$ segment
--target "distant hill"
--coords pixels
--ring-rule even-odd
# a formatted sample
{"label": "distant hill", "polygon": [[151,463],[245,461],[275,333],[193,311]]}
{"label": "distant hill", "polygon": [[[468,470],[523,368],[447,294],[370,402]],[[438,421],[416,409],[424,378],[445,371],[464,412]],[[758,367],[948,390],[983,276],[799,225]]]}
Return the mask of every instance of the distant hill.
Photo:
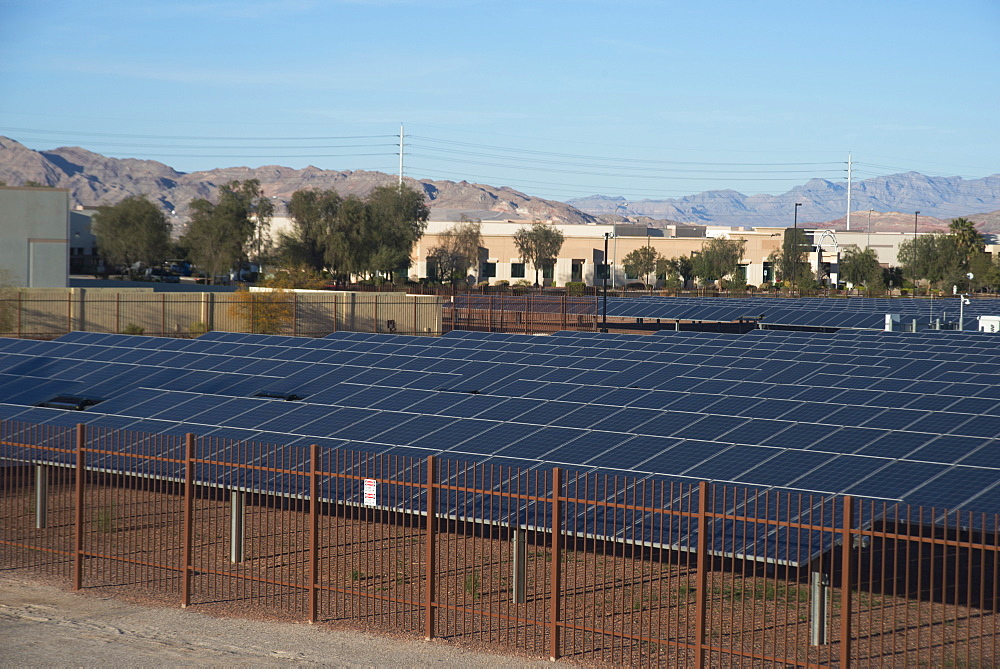
{"label": "distant hill", "polygon": [[[616,220],[624,213],[631,222],[663,227],[667,222],[740,226],[790,226],[794,202],[804,203],[797,214],[800,225],[845,228],[846,184],[814,179],[781,195],[745,195],[733,190],[709,191],[676,199],[629,201],[626,207],[624,198],[599,195],[562,202],[533,197],[510,188],[462,182],[404,179],[407,183],[425,193],[429,203],[442,220],[456,220],[463,211],[482,219],[484,213],[493,212],[499,217],[548,220],[574,224]],[[223,168],[184,174],[158,161],[110,158],[78,147],[65,147],[47,151],[34,151],[12,139],[0,136],[0,180],[15,187],[29,181],[69,189],[73,205],[92,206],[113,204],[131,195],[146,195],[179,220],[186,220],[188,204],[195,198],[215,199],[219,187],[233,180],[258,179],[267,195],[275,198],[278,214],[294,191],[305,188],[334,189],[343,195],[364,195],[377,185],[396,183],[398,177],[380,172],[323,170],[312,166],[300,170],[279,166]],[[1000,233],[1000,174],[970,181],[957,177],[930,177],[913,172],[856,181],[852,196],[852,229],[866,229],[869,209],[873,209],[872,224],[875,230],[912,230],[912,212],[920,210],[920,229],[945,229],[948,219],[963,215],[978,223],[984,232]]]}
{"label": "distant hill", "polygon": [[[570,204],[585,212],[595,215],[626,211],[629,215],[644,215],[659,219],[668,218],[687,223],[764,226],[787,226],[792,224],[794,202],[803,203],[798,213],[798,221],[811,226],[844,218],[846,206],[846,184],[816,178],[781,195],[756,194],[747,195],[731,190],[716,190],[674,199],[628,201],[626,207],[619,209],[626,202],[624,198],[599,195],[569,200]],[[862,216],[865,227],[869,208],[878,212],[898,212],[903,216],[909,214],[911,227],[913,211],[921,211],[921,216],[943,220],[961,216],[989,225],[994,233],[1000,231],[996,218],[1000,205],[1000,174],[969,180],[958,177],[928,177],[915,171],[857,181],[852,186],[852,229],[859,225],[858,216]]]}
{"label": "distant hill", "polygon": [[[189,201],[198,198],[215,199],[219,186],[234,180],[258,179],[267,195],[277,199],[279,214],[294,191],[305,188],[334,189],[342,195],[364,195],[377,185],[396,184],[398,177],[378,172],[360,171],[333,171],[310,167],[298,170],[279,166],[267,166],[258,168],[236,167],[189,173],[183,173],[157,161],[111,158],[77,147],[60,148],[49,151],[34,151],[9,138],[0,137],[0,180],[14,187],[29,181],[69,189],[73,205],[92,206],[114,204],[129,196],[145,195],[157,203],[167,212],[186,219]],[[597,218],[564,203],[529,196],[512,189],[460,182],[405,179],[407,183],[425,193],[432,209],[480,211],[487,210],[518,219],[553,220],[566,223],[594,223]]]}

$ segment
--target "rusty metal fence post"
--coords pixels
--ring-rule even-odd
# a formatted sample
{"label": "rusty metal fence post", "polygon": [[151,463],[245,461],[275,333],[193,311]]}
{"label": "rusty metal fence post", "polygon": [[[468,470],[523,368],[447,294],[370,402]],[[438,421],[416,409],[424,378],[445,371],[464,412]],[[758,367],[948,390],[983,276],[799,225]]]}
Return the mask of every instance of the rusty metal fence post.
{"label": "rusty metal fence post", "polygon": [[74,503],[74,540],[73,563],[73,589],[79,591],[82,587],[82,583],[84,540],[83,528],[84,508],[85,468],[85,425],[81,423],[76,426],[76,455]]}
{"label": "rusty metal fence post", "polygon": [[561,532],[562,528],[560,495],[561,491],[561,468],[555,467],[552,471],[551,528],[552,537],[551,542],[550,605],[550,660],[555,661],[559,659],[560,645],[561,557]]}
{"label": "rusty metal fence post", "polygon": [[181,608],[187,608],[191,602],[191,591],[193,571],[192,559],[193,537],[194,491],[194,474],[195,434],[187,433],[185,439],[184,476],[184,499],[181,566],[182,570],[182,594]]}
{"label": "rusty metal fence post", "polygon": [[705,666],[705,646],[707,615],[707,607],[710,543],[708,525],[708,510],[709,484],[705,481],[701,481],[698,488],[699,492],[697,520],[697,529],[698,535],[696,559],[696,592],[694,666],[699,667]]}
{"label": "rusty metal fence post", "polygon": [[308,607],[309,623],[315,623],[318,619],[318,587],[319,513],[319,488],[318,473],[320,465],[319,445],[313,443],[310,447],[309,516],[309,541],[308,552],[309,556],[308,575]]}
{"label": "rusty metal fence post", "polygon": [[425,639],[430,640],[434,638],[435,608],[434,593],[435,595],[436,522],[435,456],[427,457],[426,519],[425,574],[426,586],[424,606],[425,610]]}
{"label": "rusty metal fence post", "polygon": [[852,625],[851,614],[853,578],[853,542],[852,533],[854,521],[854,499],[849,494],[843,498],[843,521],[841,554],[842,558],[841,575],[841,602],[840,667],[849,667],[851,655]]}

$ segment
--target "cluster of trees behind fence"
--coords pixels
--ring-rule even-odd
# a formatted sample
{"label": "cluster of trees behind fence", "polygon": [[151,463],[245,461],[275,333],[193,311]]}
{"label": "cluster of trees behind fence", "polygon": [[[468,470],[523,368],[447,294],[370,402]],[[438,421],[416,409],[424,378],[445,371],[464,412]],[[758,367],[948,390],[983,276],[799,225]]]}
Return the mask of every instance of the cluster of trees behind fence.
{"label": "cluster of trees behind fence", "polygon": [[[250,262],[284,270],[283,287],[314,287],[330,280],[405,278],[410,267],[412,248],[425,232],[430,211],[423,193],[404,184],[377,186],[364,197],[339,195],[336,191],[304,189],[294,192],[287,207],[293,226],[272,240],[269,229],[276,208],[257,180],[233,181],[221,187],[216,203],[200,197],[189,203],[192,214],[185,234],[173,244],[170,224],[160,207],[142,196],[129,197],[115,205],[100,207],[92,222],[100,254],[109,263],[124,268],[158,267],[166,258],[190,258],[210,281]],[[947,234],[919,235],[900,244],[898,266],[884,267],[874,249],[851,246],[840,249],[840,280],[873,289],[912,287],[971,290],[1000,288],[1000,266],[984,249],[984,239],[969,219],[953,218]],[[738,290],[747,285],[740,266],[747,243],[742,239],[711,238],[692,254],[666,258],[649,245],[633,250],[622,259],[628,277],[662,280],[666,289],[678,289],[693,281]],[[485,259],[480,222],[463,220],[438,235],[436,243],[428,252],[428,276],[447,283],[467,279],[467,272]],[[815,274],[807,259],[811,246],[804,229],[786,229],[781,248],[767,258],[774,272],[773,281],[804,288],[814,287],[827,277]],[[513,241],[524,263],[532,265],[537,286],[540,272],[552,269],[565,239],[557,227],[537,222],[516,230]]]}

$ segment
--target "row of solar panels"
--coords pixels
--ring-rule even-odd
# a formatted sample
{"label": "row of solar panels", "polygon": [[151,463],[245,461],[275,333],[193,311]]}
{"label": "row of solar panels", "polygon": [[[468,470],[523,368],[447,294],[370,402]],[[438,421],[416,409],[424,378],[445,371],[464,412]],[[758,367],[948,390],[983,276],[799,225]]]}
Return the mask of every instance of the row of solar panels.
{"label": "row of solar panels", "polygon": [[[563,333],[547,338],[469,333],[434,339],[342,333],[321,341],[215,332],[193,341],[75,333],[55,342],[5,342],[0,359],[10,375],[0,380],[0,418],[65,425],[81,419],[94,425],[175,434],[187,432],[300,445],[316,442],[373,452],[413,455],[440,453],[453,458],[539,468],[559,464],[587,469],[737,481],[762,486],[791,487],[996,511],[998,504],[994,402],[995,371],[975,372],[988,364],[961,358],[996,351],[991,337],[971,334],[897,335],[885,333],[822,335],[759,331],[743,336],[669,333],[648,337]],[[51,394],[83,391],[101,395],[99,404],[73,414],[32,406]],[[262,391],[300,394],[303,402],[283,402],[251,397]],[[838,356],[837,361],[787,360],[806,346],[814,356]]]}
{"label": "row of solar panels", "polygon": [[[709,322],[758,321],[765,324],[804,327],[844,328],[878,330],[884,329],[886,314],[898,315],[900,323],[895,328],[907,328],[916,320],[920,329],[939,323],[957,323],[964,310],[963,329],[976,329],[978,316],[1000,314],[1000,308],[994,300],[978,299],[963,307],[959,303],[959,298],[909,299],[852,298],[848,299],[814,298],[788,299],[761,297],[739,298],[719,298],[638,296],[626,298],[609,297],[607,301],[607,315],[612,318],[633,318]],[[521,311],[554,312],[564,309],[573,314],[599,315],[604,313],[604,305],[600,298],[569,298],[563,302],[533,299],[529,296],[506,296],[499,300],[494,296],[458,295],[454,303],[459,312],[465,309],[517,312]]]}
{"label": "row of solar panels", "polygon": [[968,305],[960,306],[959,298],[927,299],[883,299],[861,298],[842,299],[820,298],[785,299],[760,297],[731,299],[707,298],[680,298],[643,296],[635,298],[609,298],[608,315],[618,317],[700,321],[733,321],[743,319],[752,319],[768,324],[839,328],[884,329],[886,313],[898,315],[903,326],[916,319],[919,325],[925,326],[939,320],[943,323],[957,323],[960,315],[964,315],[963,329],[976,329],[976,317],[983,315],[994,315],[1000,312],[994,300],[972,300]]}

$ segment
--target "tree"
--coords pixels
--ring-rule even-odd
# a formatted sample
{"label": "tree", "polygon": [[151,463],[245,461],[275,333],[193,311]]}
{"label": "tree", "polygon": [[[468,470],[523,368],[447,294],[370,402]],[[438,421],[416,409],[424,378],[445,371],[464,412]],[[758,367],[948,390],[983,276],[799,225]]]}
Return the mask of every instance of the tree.
{"label": "tree", "polygon": [[776,272],[779,279],[795,284],[800,284],[811,279],[811,273],[807,262],[808,242],[804,231],[797,228],[789,228],[785,230],[781,251],[774,257]]}
{"label": "tree", "polygon": [[842,249],[839,261],[840,276],[844,280],[856,286],[861,285],[868,287],[881,284],[882,271],[878,259],[878,253],[872,248],[861,250],[857,245],[851,244]]}
{"label": "tree", "polygon": [[653,273],[657,268],[658,252],[654,249],[648,246],[642,246],[628,253],[622,260],[625,270],[628,275],[645,277],[645,283],[649,284],[649,275]]}
{"label": "tree", "polygon": [[115,205],[99,207],[92,219],[92,231],[96,238],[99,252],[110,263],[130,269],[140,262],[150,267],[161,265],[171,251],[170,225],[162,211],[145,197],[134,196],[125,199]]}
{"label": "tree", "polygon": [[532,264],[535,271],[535,285],[538,286],[538,274],[540,269],[552,267],[562,247],[564,236],[561,231],[551,225],[535,221],[530,227],[519,228],[513,235],[513,241],[520,254],[521,260]]}
{"label": "tree", "polygon": [[220,188],[218,205],[202,198],[193,200],[190,205],[192,212],[183,244],[189,249],[193,260],[214,282],[214,277],[238,266],[252,257],[259,262],[264,254],[266,228],[274,206],[264,197],[258,180],[252,179],[244,182],[233,181]]}
{"label": "tree", "polygon": [[293,193],[289,206],[294,228],[291,234],[279,236],[278,255],[284,265],[308,267],[315,271],[326,269],[345,279],[357,274],[365,278],[391,274],[409,268],[411,250],[425,230],[429,212],[423,192],[404,186],[378,186],[363,199],[353,194],[343,199],[334,190],[322,191],[304,190]]}
{"label": "tree", "polygon": [[727,276],[733,276],[737,272],[745,250],[746,240],[739,239],[712,238],[703,244],[700,252],[692,260],[692,271],[695,276],[707,283],[719,280]]}
{"label": "tree", "polygon": [[424,194],[406,185],[394,186],[385,185],[374,188],[368,195],[365,201],[368,218],[370,239],[365,240],[365,246],[371,250],[367,263],[370,272],[390,276],[396,272],[405,272],[409,266],[413,247],[422,236],[426,228],[429,213]]}
{"label": "tree", "polygon": [[967,270],[973,274],[973,278],[969,283],[969,290],[978,290],[984,288],[993,292],[1000,284],[1000,258],[995,259],[989,254],[980,252],[975,254],[970,258]]}
{"label": "tree", "polygon": [[287,209],[292,220],[292,232],[279,234],[276,251],[276,257],[283,266],[298,268],[319,272],[327,267],[326,246],[334,229],[338,224],[339,210],[343,200],[335,190],[300,190],[293,193]]}
{"label": "tree", "polygon": [[293,294],[289,291],[279,288],[266,291],[252,292],[241,286],[234,294],[229,307],[230,315],[238,320],[242,328],[251,333],[266,334],[280,334],[289,330],[295,316]]}
{"label": "tree", "polygon": [[252,233],[244,250],[244,256],[250,260],[262,265],[272,246],[269,234],[270,224],[275,208],[272,200],[265,196],[258,179],[251,179],[241,183],[233,182],[239,194],[244,200],[247,210],[248,219],[252,227]]}
{"label": "tree", "polygon": [[932,285],[948,285],[959,282],[966,272],[966,258],[959,246],[957,236],[949,234],[930,234],[904,241],[900,245],[897,257],[905,277],[912,279],[915,283],[921,280],[926,280]]}
{"label": "tree", "polygon": [[681,256],[672,258],[665,258],[661,256],[657,261],[657,274],[666,276],[669,275],[675,275],[680,278],[682,288],[694,276],[693,271],[693,266],[691,258],[685,254]]}
{"label": "tree", "polygon": [[970,259],[974,254],[983,252],[985,243],[983,237],[975,227],[974,223],[963,217],[951,219],[949,226],[949,234],[954,237],[954,242],[958,250],[964,257],[966,267]]}
{"label": "tree", "polygon": [[469,268],[477,264],[480,257],[480,250],[482,246],[481,225],[480,221],[462,221],[450,227],[439,235],[437,244],[428,250],[428,260],[436,265],[437,275],[440,279],[454,282],[458,278],[464,278]]}

